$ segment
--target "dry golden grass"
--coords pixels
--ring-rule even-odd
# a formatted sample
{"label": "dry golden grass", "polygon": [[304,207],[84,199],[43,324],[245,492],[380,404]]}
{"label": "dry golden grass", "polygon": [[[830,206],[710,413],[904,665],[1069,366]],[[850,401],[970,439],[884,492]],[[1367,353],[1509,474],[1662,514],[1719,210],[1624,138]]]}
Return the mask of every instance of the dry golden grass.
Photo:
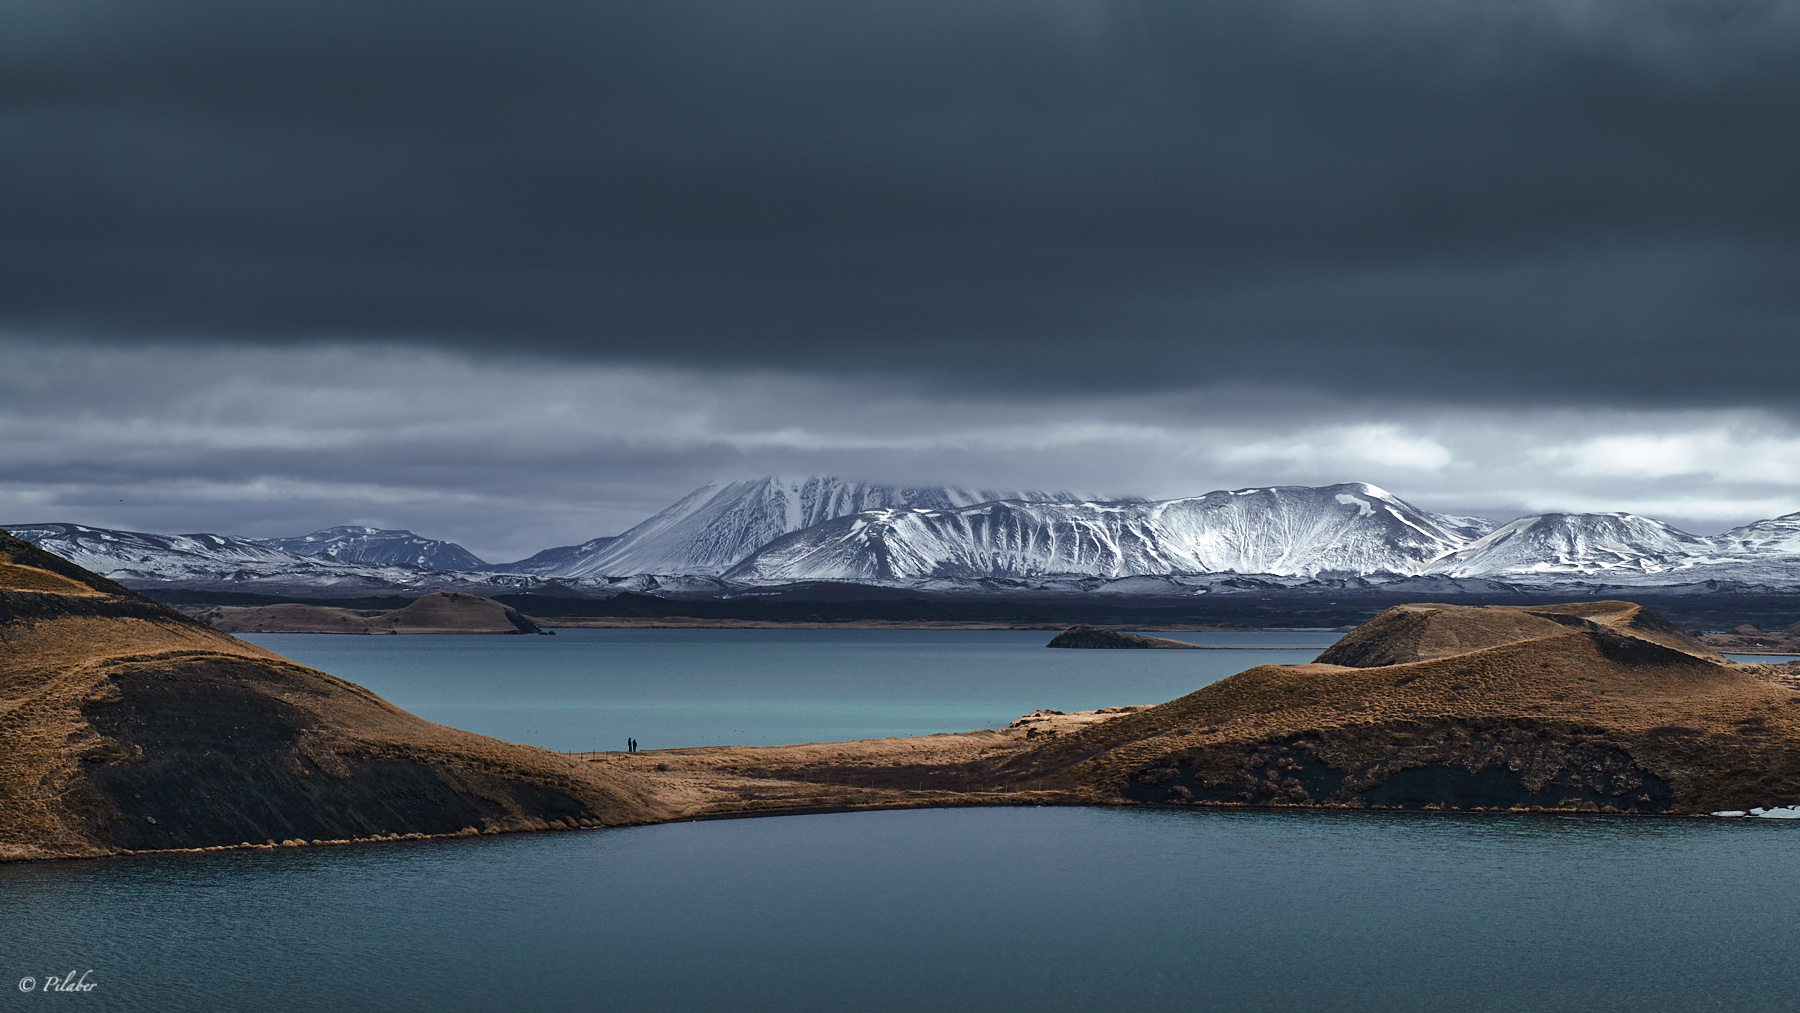
{"label": "dry golden grass", "polygon": [[993,768],[1043,742],[1125,716],[1143,708],[1127,706],[1072,713],[1043,710],[1022,717],[1005,728],[923,736],[760,747],[742,746],[660,750],[647,752],[579,754],[601,768],[631,773],[648,779],[657,798],[684,818],[804,811],[958,805],[1030,804],[1069,799],[1045,782],[996,775]]}

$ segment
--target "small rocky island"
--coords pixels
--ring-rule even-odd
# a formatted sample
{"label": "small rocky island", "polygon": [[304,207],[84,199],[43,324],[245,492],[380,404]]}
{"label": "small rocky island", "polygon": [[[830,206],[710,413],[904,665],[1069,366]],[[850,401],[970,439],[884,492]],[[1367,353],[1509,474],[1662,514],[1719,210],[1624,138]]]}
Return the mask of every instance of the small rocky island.
{"label": "small rocky island", "polygon": [[1046,646],[1052,648],[1089,649],[1206,649],[1200,645],[1164,638],[1152,637],[1105,628],[1085,625],[1076,625],[1065,630],[1052,639]]}

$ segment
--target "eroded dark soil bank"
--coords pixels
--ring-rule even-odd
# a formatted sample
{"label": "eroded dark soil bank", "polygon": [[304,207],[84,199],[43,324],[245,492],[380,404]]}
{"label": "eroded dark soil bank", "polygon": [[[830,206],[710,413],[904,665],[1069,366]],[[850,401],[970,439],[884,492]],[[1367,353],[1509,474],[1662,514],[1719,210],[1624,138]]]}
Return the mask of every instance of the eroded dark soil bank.
{"label": "eroded dark soil bank", "polygon": [[139,672],[113,682],[112,692],[82,708],[91,727],[102,736],[100,748],[86,757],[99,820],[94,836],[115,847],[132,850],[221,846],[298,838],[332,840],[371,837],[401,827],[414,834],[441,835],[525,818],[547,821],[597,819],[588,807],[555,788],[492,777],[473,770],[455,775],[403,756],[355,755],[324,748],[314,716],[270,694],[267,673],[239,660],[192,661],[177,671]]}
{"label": "eroded dark soil bank", "polygon": [[[1602,742],[1551,742],[1542,738],[1542,728],[1504,728],[1447,736],[1448,741],[1430,747],[1398,747],[1376,762],[1348,763],[1341,748],[1328,764],[1333,747],[1319,736],[1294,736],[1259,744],[1233,767],[1227,758],[1189,757],[1139,770],[1120,793],[1131,801],[1172,804],[1203,802],[1260,805],[1342,805],[1373,808],[1490,810],[1549,809],[1650,813],[1673,812],[1675,798],[1670,783],[1640,768],[1625,751]],[[1357,744],[1366,755],[1367,742]]]}

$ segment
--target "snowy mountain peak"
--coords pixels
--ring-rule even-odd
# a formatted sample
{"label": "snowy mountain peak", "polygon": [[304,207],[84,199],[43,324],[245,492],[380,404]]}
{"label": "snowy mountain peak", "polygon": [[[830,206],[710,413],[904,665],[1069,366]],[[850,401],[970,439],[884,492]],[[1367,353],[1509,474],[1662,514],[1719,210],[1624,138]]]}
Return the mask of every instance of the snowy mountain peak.
{"label": "snowy mountain peak", "polygon": [[614,539],[595,539],[592,550],[551,550],[551,558],[526,560],[514,565],[524,573],[571,578],[656,573],[718,574],[782,535],[862,511],[892,508],[947,509],[1000,499],[1032,501],[1054,498],[1053,493],[987,491],[944,486],[908,487],[874,484],[824,476],[803,477],[773,477],[725,483],[709,483]]}

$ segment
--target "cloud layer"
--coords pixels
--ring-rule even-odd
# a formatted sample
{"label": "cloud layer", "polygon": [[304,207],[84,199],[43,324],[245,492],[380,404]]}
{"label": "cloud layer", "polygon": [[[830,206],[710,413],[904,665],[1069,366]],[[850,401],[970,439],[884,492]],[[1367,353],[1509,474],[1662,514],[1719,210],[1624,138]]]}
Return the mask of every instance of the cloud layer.
{"label": "cloud layer", "polygon": [[688,370],[877,377],[939,391],[1143,392],[1242,382],[1362,395],[1508,404],[1791,408],[1800,285],[1800,4],[1770,0],[1654,0],[1626,5],[1565,0],[1280,0],[1208,3],[989,0],[612,2],[423,0],[312,3],[86,0],[13,4],[0,17],[0,321],[129,342],[149,336],[222,342],[392,341]]}
{"label": "cloud layer", "polygon": [[1800,508],[1800,0],[1220,0],[815,0],[614,2],[425,0],[25,0],[0,13],[0,518],[274,535],[350,521],[410,527],[500,559],[623,529],[702,481],[775,472],[1168,496],[1229,486],[1370,479],[1428,507],[1460,510],[1633,509],[1703,530]]}

